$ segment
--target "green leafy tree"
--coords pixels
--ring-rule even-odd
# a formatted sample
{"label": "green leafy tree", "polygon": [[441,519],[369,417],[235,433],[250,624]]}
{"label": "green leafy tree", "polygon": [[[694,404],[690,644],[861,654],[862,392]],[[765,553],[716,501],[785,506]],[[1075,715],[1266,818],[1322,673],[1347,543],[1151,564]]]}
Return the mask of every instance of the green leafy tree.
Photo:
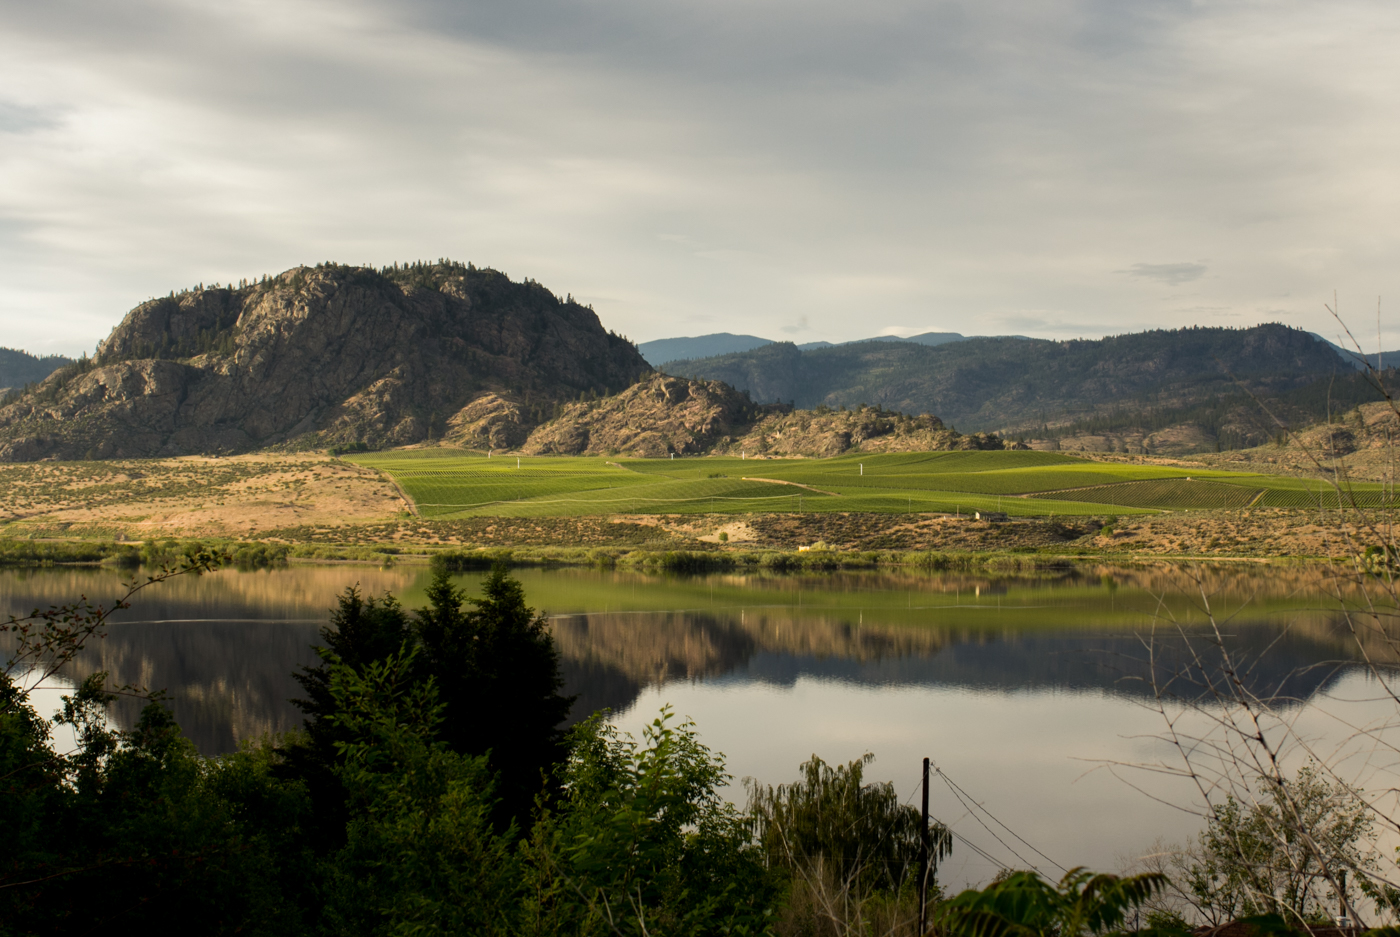
{"label": "green leafy tree", "polygon": [[347,740],[344,730],[336,720],[339,704],[331,687],[334,668],[343,667],[359,670],[397,654],[414,640],[406,613],[392,595],[364,597],[357,587],[348,587],[339,597],[328,626],[319,629],[324,646],[314,648],[321,662],[293,675],[306,696],[292,701],[305,715],[305,734],[290,737],[284,747],[284,761],[279,770],[282,777],[303,782],[308,787],[314,814],[311,826],[312,845],[324,855],[344,844],[347,794],[336,768],[341,755],[337,744]]}
{"label": "green leafy tree", "polygon": [[114,696],[102,688],[106,674],[94,674],[69,696],[57,721],[70,726],[81,744],[74,754],[53,752],[48,732],[25,700],[0,719],[6,763],[0,767],[9,786],[0,791],[7,820],[5,857],[0,862],[0,934],[70,934],[113,928],[121,932],[178,932],[197,920],[203,933],[297,934],[304,931],[302,887],[310,867],[300,843],[299,826],[306,804],[300,790],[273,779],[266,760],[250,751],[218,760],[203,760],[179,731],[168,709],[157,699],[145,706],[135,727],[123,732],[105,725],[105,708]]}
{"label": "green leafy tree", "polygon": [[1030,871],[1014,872],[980,890],[967,890],[937,906],[931,916],[932,929],[943,937],[1077,937],[1121,931],[1129,913],[1140,907],[1167,884],[1166,876],[1154,873],[1125,877],[1094,873],[1078,868],[1070,870],[1056,886]]}
{"label": "green leafy tree", "polygon": [[493,782],[484,757],[465,757],[454,752],[437,737],[444,711],[433,682],[414,673],[416,650],[407,648],[359,668],[333,663],[329,687],[337,708],[331,719],[342,734],[336,773],[349,793],[346,845],[329,860],[325,880],[326,903],[323,929],[335,935],[442,934],[514,934],[519,898],[520,869],[513,850],[514,828],[499,836],[490,823]]}
{"label": "green leafy tree", "polygon": [[[918,872],[922,818],[917,809],[902,804],[891,783],[864,783],[863,770],[875,757],[869,754],[845,765],[830,766],[815,755],[800,767],[804,778],[792,784],[770,787],[748,782],[750,796],[749,813],[768,864],[809,875],[819,866],[828,870],[839,885],[861,896],[878,891],[896,892]],[[939,824],[929,831],[931,865],[951,852],[951,835]]]}
{"label": "green leafy tree", "polygon": [[719,793],[727,779],[722,760],[700,743],[691,722],[672,728],[666,711],[645,730],[643,744],[622,736],[597,715],[574,728],[572,754],[560,771],[562,794],[554,806],[545,810],[523,849],[528,893],[521,932],[542,935],[665,935],[756,934],[766,931],[779,891],[752,844],[747,821]]}
{"label": "green leafy tree", "polygon": [[1330,923],[1332,915],[1341,911],[1342,898],[1350,909],[1362,893],[1392,907],[1397,896],[1376,890],[1366,873],[1376,869],[1373,820],[1363,800],[1341,785],[1328,783],[1317,765],[1305,765],[1288,784],[1262,782],[1261,796],[1253,803],[1243,804],[1231,797],[1214,811],[1195,846],[1177,863],[1179,883],[1188,899],[1208,921],[1223,923],[1236,918],[1275,915],[1294,923]]}

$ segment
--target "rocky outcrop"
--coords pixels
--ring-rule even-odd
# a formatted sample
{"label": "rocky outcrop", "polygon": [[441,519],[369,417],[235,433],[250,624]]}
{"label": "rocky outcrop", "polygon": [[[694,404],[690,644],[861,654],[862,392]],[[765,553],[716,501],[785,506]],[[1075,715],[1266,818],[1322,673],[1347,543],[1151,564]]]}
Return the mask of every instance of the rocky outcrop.
{"label": "rocky outcrop", "polygon": [[568,405],[558,418],[535,429],[522,449],[528,454],[591,455],[623,455],[641,458],[664,458],[669,454],[748,454],[752,456],[835,456],[849,451],[890,452],[966,449],[1001,449],[1007,447],[998,436],[985,434],[963,435],[949,429],[935,416],[910,416],[878,408],[794,410],[782,405],[759,406],[723,382],[680,378],[658,374],[613,397]]}
{"label": "rocky outcrop", "polygon": [[913,416],[873,407],[833,410],[824,407],[772,414],[760,422],[747,434],[730,445],[730,450],[762,455],[783,456],[797,455],[833,456],[854,450],[865,452],[895,452],[1018,448],[1016,444],[1005,444],[997,435],[981,433],[964,435],[948,429],[938,417],[926,414]]}
{"label": "rocky outcrop", "polygon": [[567,401],[626,388],[651,370],[629,341],[604,329],[592,309],[558,298],[535,282],[515,283],[500,272],[444,262],[378,270],[332,265],[296,269],[237,288],[202,288],[145,303],[132,311],[92,357],[65,367],[0,409],[0,460],[146,456],[243,451],[271,446],[304,447],[359,443],[377,447],[448,437],[461,444],[500,448],[519,445],[531,429]]}
{"label": "rocky outcrop", "polygon": [[615,396],[571,404],[557,418],[533,431],[523,448],[527,454],[592,455],[625,455],[642,458],[665,458],[669,453],[696,454],[728,446],[738,434],[748,430],[759,418],[775,409],[756,407],[747,397],[723,382],[694,380],[655,375]]}

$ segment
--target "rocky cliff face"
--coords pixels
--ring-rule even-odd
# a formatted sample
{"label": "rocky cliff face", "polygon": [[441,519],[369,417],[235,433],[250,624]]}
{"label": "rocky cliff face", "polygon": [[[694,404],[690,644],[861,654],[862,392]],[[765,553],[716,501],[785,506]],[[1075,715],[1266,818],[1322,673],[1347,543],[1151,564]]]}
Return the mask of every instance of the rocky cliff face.
{"label": "rocky cliff face", "polygon": [[983,433],[961,434],[947,428],[939,418],[927,414],[913,416],[872,407],[833,410],[821,405],[816,409],[772,413],[729,447],[733,451],[775,456],[836,456],[848,451],[875,452],[902,452],[958,450],[994,450],[1028,447],[1005,444],[997,435]]}
{"label": "rocky cliff face", "polygon": [[59,370],[37,387],[0,405],[0,460],[126,457],[243,451],[270,446],[307,447],[361,442],[377,448],[445,437],[470,446],[513,447],[568,400],[621,390],[651,371],[630,341],[605,330],[592,310],[557,297],[535,282],[515,283],[500,272],[444,263],[378,270],[330,265],[297,268],[243,287],[199,289],[148,302],[130,312],[92,358]]}
{"label": "rocky cliff face", "polygon": [[665,458],[669,453],[696,454],[724,448],[774,408],[756,407],[748,398],[723,382],[692,380],[656,375],[618,394],[602,399],[585,401],[567,406],[557,419],[536,429],[523,447],[527,454],[592,455],[625,455],[642,458]]}
{"label": "rocky cliff face", "polygon": [[612,397],[568,405],[556,419],[537,428],[522,447],[527,454],[594,455],[623,455],[641,458],[665,458],[671,452],[684,455],[705,453],[786,456],[834,456],[848,451],[885,452],[1004,448],[1002,440],[990,434],[963,435],[948,429],[936,416],[911,416],[870,407],[839,411],[823,407],[808,411],[794,411],[783,405],[757,406],[727,384],[717,381],[694,380],[658,374]]}

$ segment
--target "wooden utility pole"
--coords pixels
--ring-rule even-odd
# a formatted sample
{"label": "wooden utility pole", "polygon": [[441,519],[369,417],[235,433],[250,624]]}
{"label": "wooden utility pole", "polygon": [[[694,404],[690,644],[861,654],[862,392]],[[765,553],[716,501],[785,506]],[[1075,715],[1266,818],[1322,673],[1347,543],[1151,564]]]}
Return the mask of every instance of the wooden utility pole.
{"label": "wooden utility pole", "polygon": [[927,919],[927,898],[930,852],[929,845],[929,780],[930,760],[925,756],[922,767],[922,821],[920,832],[918,897],[919,906],[918,915],[918,934],[922,937],[926,933]]}

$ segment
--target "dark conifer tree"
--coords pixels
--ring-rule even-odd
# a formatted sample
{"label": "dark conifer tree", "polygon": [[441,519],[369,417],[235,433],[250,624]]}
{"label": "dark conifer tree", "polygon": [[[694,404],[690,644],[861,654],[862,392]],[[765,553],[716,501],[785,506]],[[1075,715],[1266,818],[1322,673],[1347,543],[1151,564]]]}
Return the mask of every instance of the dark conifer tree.
{"label": "dark conifer tree", "polygon": [[280,773],[305,781],[313,804],[313,847],[322,854],[343,846],[346,817],[346,794],[333,769],[337,756],[336,741],[345,741],[344,733],[329,718],[337,711],[330,687],[331,665],[340,661],[358,670],[370,663],[382,660],[414,640],[405,611],[393,596],[363,598],[357,587],[348,587],[338,598],[338,607],[331,615],[330,624],[319,631],[325,646],[314,649],[322,662],[293,675],[307,697],[291,701],[305,714],[306,738],[285,748],[285,761]]}
{"label": "dark conifer tree", "polygon": [[482,598],[470,598],[452,583],[446,571],[437,572],[428,591],[429,605],[418,611],[415,626],[422,648],[421,662],[437,683],[442,702],[447,705],[441,735],[453,750],[470,755],[489,754],[489,766],[498,774],[499,821],[517,820],[522,829],[528,827],[533,802],[568,752],[561,727],[574,699],[560,695],[559,656],[543,617],[527,606],[523,586],[509,575],[504,564],[498,564],[482,583]]}

